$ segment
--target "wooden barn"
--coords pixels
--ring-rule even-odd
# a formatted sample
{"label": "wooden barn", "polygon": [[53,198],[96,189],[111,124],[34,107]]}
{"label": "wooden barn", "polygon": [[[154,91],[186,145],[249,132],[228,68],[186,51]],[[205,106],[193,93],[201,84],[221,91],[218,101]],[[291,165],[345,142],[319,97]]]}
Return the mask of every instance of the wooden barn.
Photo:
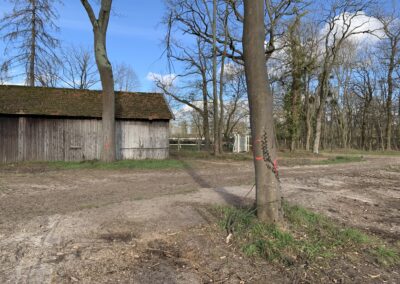
{"label": "wooden barn", "polygon": [[[102,109],[101,91],[81,90],[18,86],[0,86],[0,163],[6,163],[20,161],[73,161],[92,160],[100,158],[100,149],[102,125],[101,119]],[[166,159],[169,154],[169,121],[173,116],[163,94],[153,93],[122,93],[116,92],[116,125],[117,159]]]}

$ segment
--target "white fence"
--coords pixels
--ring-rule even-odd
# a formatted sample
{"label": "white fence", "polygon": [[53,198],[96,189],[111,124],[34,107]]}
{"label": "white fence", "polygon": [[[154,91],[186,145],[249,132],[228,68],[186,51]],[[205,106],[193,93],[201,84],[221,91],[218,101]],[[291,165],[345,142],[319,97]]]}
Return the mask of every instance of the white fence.
{"label": "white fence", "polygon": [[233,152],[236,153],[245,152],[249,152],[250,150],[250,135],[246,135],[234,134],[234,141]]}

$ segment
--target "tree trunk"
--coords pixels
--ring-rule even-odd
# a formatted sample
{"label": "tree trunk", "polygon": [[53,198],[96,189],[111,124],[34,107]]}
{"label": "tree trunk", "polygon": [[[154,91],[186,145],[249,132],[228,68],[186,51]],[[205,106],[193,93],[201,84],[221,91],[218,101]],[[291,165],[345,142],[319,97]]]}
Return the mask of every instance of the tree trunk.
{"label": "tree trunk", "polygon": [[35,69],[36,49],[36,0],[32,0],[31,2],[32,8],[31,29],[31,39],[30,54],[29,69],[29,73],[28,78],[29,86],[35,86]]}
{"label": "tree trunk", "polygon": [[219,144],[218,142],[219,148],[219,153],[223,153],[223,139],[222,134],[224,114],[224,102],[223,98],[224,88],[224,77],[223,79],[224,73],[224,67],[225,57],[223,54],[222,58],[221,67],[220,81],[219,98],[220,113],[219,114],[218,132]]}
{"label": "tree trunk", "polygon": [[209,120],[208,99],[207,80],[206,76],[205,71],[204,69],[204,73],[202,70],[202,83],[203,103],[203,129],[205,141],[205,147],[207,151],[209,151],[211,146],[210,143],[210,129]]}
{"label": "tree trunk", "polygon": [[370,93],[368,93],[368,98],[365,98],[364,106],[363,111],[362,118],[361,137],[361,145],[360,145],[362,149],[367,150],[367,139],[366,135],[367,129],[367,124],[369,120],[369,109],[372,98],[372,94]]}
{"label": "tree trunk", "polygon": [[229,10],[229,6],[230,5],[226,4],[225,16],[224,21],[224,48],[223,53],[221,57],[220,78],[219,99],[220,112],[219,115],[219,121],[218,125],[219,129],[218,133],[219,137],[219,152],[223,154],[223,137],[224,137],[222,133],[224,120],[224,101],[223,97],[224,93],[224,86],[225,82],[224,79],[225,63],[227,48],[227,40],[228,34],[227,36]]}
{"label": "tree trunk", "polygon": [[298,138],[298,101],[300,96],[301,88],[301,73],[297,72],[295,69],[292,73],[292,85],[291,90],[292,88],[291,107],[291,123],[289,131],[290,131],[290,151],[294,152],[295,148],[295,144]]}
{"label": "tree trunk", "polygon": [[114,82],[112,68],[111,64],[108,59],[106,49],[106,40],[105,35],[99,30],[95,30],[95,53],[96,61],[100,75],[102,87],[102,100],[103,104],[102,115],[102,125],[103,141],[101,155],[101,160],[107,162],[111,162],[116,160],[116,152],[115,129],[115,103]]}
{"label": "tree trunk", "polygon": [[310,147],[310,142],[312,130],[311,119],[311,109],[310,102],[309,81],[311,80],[307,79],[306,85],[305,98],[305,104],[306,112],[305,110],[306,128],[305,150],[308,151],[309,151]]}
{"label": "tree trunk", "polygon": [[313,153],[315,154],[319,154],[320,140],[321,135],[322,123],[323,112],[325,107],[325,103],[320,102],[319,106],[317,110],[316,119],[315,131],[313,149]]}
{"label": "tree trunk", "polygon": [[392,119],[393,121],[392,114],[392,106],[393,86],[393,80],[394,60],[394,55],[392,55],[390,59],[387,82],[388,84],[388,95],[386,105],[387,118],[386,121],[386,150],[391,150],[391,146],[392,126]]}
{"label": "tree trunk", "polygon": [[315,133],[314,138],[313,153],[315,154],[319,154],[320,141],[321,137],[322,122],[323,116],[325,109],[325,105],[326,97],[328,90],[328,78],[330,73],[331,72],[327,70],[327,68],[324,63],[324,70],[321,75],[320,77],[318,90],[319,94],[319,104],[316,115]]}
{"label": "tree trunk", "polygon": [[[255,172],[256,186],[256,201],[258,218],[263,221],[270,223],[278,223],[282,217],[281,207],[282,203],[279,182],[275,173],[277,170],[277,162],[276,143],[274,130],[273,113],[273,98],[269,85],[265,60],[264,47],[265,34],[264,25],[264,0],[244,0],[244,16],[243,41],[244,61],[249,103]],[[264,139],[265,137],[268,143],[266,144]]]}
{"label": "tree trunk", "polygon": [[212,60],[213,70],[212,80],[213,86],[213,115],[214,137],[214,155],[220,155],[220,139],[219,117],[218,97],[217,88],[217,60],[216,37],[216,33],[217,11],[217,1],[213,0],[213,16],[212,27],[213,39],[212,48],[213,62]]}
{"label": "tree trunk", "polygon": [[115,125],[115,103],[114,82],[112,66],[108,59],[106,47],[106,36],[112,4],[112,0],[102,0],[100,9],[98,19],[96,17],[91,6],[87,0],[80,0],[87,13],[92,24],[94,35],[94,47],[96,62],[100,76],[102,87],[102,100],[103,104],[102,113],[102,139],[101,160],[107,162],[111,162],[116,160],[116,148]]}

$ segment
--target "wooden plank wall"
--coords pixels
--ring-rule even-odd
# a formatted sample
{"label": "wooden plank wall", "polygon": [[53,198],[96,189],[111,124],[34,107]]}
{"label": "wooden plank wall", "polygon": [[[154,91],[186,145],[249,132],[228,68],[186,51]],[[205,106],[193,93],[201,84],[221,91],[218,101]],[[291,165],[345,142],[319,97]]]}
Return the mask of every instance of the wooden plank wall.
{"label": "wooden plank wall", "polygon": [[168,122],[162,121],[118,121],[116,129],[117,141],[117,159],[166,159],[169,155],[169,127]]}
{"label": "wooden plank wall", "polygon": [[[69,119],[22,117],[0,117],[0,162],[5,163],[25,160],[30,161],[73,161],[92,160],[100,158],[100,138],[102,125],[101,120],[91,119]],[[168,140],[169,130],[168,121],[117,121],[116,127],[117,149],[117,159],[164,159],[169,157],[169,144]]]}
{"label": "wooden plank wall", "polygon": [[15,162],[18,157],[18,118],[10,117],[2,117],[0,125],[0,163],[6,163]]}
{"label": "wooden plank wall", "polygon": [[24,150],[24,156],[20,160],[36,161],[40,160],[47,161],[55,161],[59,160],[68,161],[77,161],[98,159],[99,156],[98,137],[101,125],[98,120],[90,119],[57,119],[35,118],[26,118],[26,124]]}

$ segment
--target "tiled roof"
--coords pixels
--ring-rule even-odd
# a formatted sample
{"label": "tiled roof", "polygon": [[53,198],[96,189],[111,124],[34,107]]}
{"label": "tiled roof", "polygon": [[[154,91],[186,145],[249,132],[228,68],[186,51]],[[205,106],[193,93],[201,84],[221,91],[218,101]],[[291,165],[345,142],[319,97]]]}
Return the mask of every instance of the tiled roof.
{"label": "tiled roof", "polygon": [[[102,102],[101,91],[81,90],[57,88],[32,87],[8,85],[0,86],[0,114],[9,114],[39,115],[52,116],[75,117],[102,118]],[[116,92],[116,118],[121,119],[168,120],[174,118],[167,103],[164,98],[163,94],[155,93],[138,93]]]}

